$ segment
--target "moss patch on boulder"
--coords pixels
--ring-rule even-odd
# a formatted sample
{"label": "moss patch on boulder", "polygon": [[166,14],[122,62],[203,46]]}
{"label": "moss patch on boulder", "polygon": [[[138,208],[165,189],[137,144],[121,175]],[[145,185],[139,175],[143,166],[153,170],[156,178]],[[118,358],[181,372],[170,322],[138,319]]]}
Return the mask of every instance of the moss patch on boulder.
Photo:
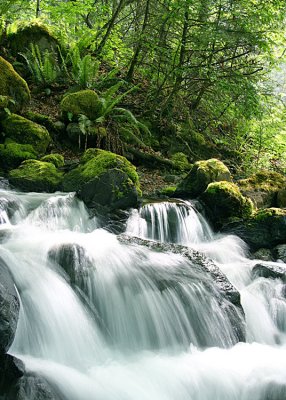
{"label": "moss patch on boulder", "polygon": [[8,39],[9,45],[13,55],[17,56],[18,52],[26,53],[30,48],[31,44],[38,47],[38,48],[41,53],[47,52],[57,54],[58,50],[59,42],[48,27],[40,22],[34,22],[29,24],[25,23],[19,24],[17,31],[12,33],[8,35]]}
{"label": "moss patch on boulder", "polygon": [[92,90],[83,90],[73,93],[66,95],[61,102],[60,107],[64,117],[67,118],[68,113],[73,114],[71,115],[77,117],[81,114],[84,115],[91,120],[95,120],[98,116],[99,118],[102,108],[102,106],[98,95]]}
{"label": "moss patch on boulder", "polygon": [[56,168],[62,167],[64,164],[64,158],[61,154],[53,153],[55,154],[50,154],[45,156],[40,159],[40,161],[49,162],[55,165]]}
{"label": "moss patch on boulder", "polygon": [[6,137],[18,143],[25,144],[31,144],[38,153],[41,154],[45,153],[48,146],[51,141],[51,138],[46,128],[25,118],[15,114],[11,114],[1,122],[2,128],[4,132]]}
{"label": "moss patch on boulder", "polygon": [[286,176],[273,171],[261,171],[257,173],[246,179],[239,180],[237,183],[240,188],[241,192],[245,195],[251,198],[258,208],[265,208],[277,205],[277,194],[281,189],[286,188]]}
{"label": "moss patch on boulder", "polygon": [[77,191],[78,195],[89,207],[97,204],[110,209],[131,207],[136,205],[141,194],[139,183],[139,179],[135,168],[126,158],[107,151],[96,149],[88,149],[84,154],[78,167],[66,174],[63,181],[63,189],[66,191]]}
{"label": "moss patch on boulder", "polygon": [[61,184],[63,173],[58,171],[54,164],[47,162],[40,161],[34,160],[27,160],[22,163],[19,168],[10,171],[9,176],[9,182],[16,187],[24,191],[49,192],[53,192],[61,188]]}
{"label": "moss patch on boulder", "polygon": [[0,166],[6,171],[17,167],[24,161],[30,159],[37,159],[37,154],[35,150],[32,145],[15,143],[16,142],[5,142],[4,144],[0,144]]}
{"label": "moss patch on boulder", "polygon": [[196,197],[205,191],[208,185],[213,182],[223,181],[227,181],[231,182],[232,178],[230,172],[223,162],[217,159],[210,159],[196,162],[191,169],[189,173],[179,184],[176,191],[176,195],[186,197]]}
{"label": "moss patch on boulder", "polygon": [[226,232],[235,234],[243,239],[250,247],[254,251],[263,247],[270,249],[280,244],[285,244],[286,232],[286,210],[277,208],[260,209],[248,219],[244,221],[234,222],[225,227]]}
{"label": "moss patch on boulder", "polygon": [[15,71],[13,67],[10,63],[0,56],[0,96],[8,96],[8,98],[13,99],[14,103],[7,104],[10,110],[16,112],[20,111],[23,107],[29,103],[30,99],[30,92],[27,84],[25,80]]}
{"label": "moss patch on boulder", "polygon": [[217,182],[210,183],[204,193],[200,197],[201,201],[205,204],[210,218],[216,227],[219,227],[232,220],[249,218],[253,214],[254,210],[252,201],[242,195],[237,185],[230,182],[223,181]]}

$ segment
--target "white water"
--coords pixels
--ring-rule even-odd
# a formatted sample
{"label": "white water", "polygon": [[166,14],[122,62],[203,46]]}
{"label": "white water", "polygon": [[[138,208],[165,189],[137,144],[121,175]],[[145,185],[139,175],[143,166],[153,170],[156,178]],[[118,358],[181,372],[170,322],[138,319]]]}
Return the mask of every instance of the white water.
{"label": "white water", "polygon": [[[251,270],[256,261],[247,260],[245,246],[238,238],[230,236],[222,237],[214,235],[204,219],[189,204],[159,203],[147,206],[139,212],[133,211],[127,224],[127,233],[145,238],[181,243],[202,251],[212,258],[240,291],[247,324],[247,343],[238,343],[228,312],[228,303],[223,299],[207,277],[180,255],[158,253],[139,246],[120,244],[115,236],[98,227],[95,219],[90,219],[84,206],[71,195],[23,194],[4,191],[0,192],[0,199],[12,199],[16,205],[10,219],[3,205],[0,217],[0,225],[11,230],[11,236],[0,246],[1,254],[13,274],[21,300],[21,311],[15,341],[9,351],[24,360],[26,368],[45,377],[61,399],[72,400],[178,400],[286,400],[286,304],[283,285],[280,280],[260,278],[252,280]],[[70,250],[69,266],[73,264],[74,276],[71,280],[59,264],[62,244]]]}

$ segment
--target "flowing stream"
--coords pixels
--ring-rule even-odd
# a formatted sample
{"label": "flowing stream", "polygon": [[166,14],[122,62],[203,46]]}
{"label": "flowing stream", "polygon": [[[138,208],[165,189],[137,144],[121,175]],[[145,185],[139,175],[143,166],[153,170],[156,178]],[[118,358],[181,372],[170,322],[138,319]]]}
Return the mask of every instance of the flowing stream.
{"label": "flowing stream", "polygon": [[15,339],[9,352],[23,360],[27,369],[45,377],[60,400],[286,400],[286,310],[285,287],[280,279],[253,278],[251,271],[257,260],[248,260],[246,245],[235,236],[220,236],[214,234],[206,221],[190,202],[146,204],[141,210],[132,210],[125,229],[128,235],[165,242],[182,244],[203,252],[215,262],[235,287],[239,289],[246,322],[246,343],[239,342],[228,310],[229,304],[218,291],[211,280],[182,255],[155,251],[135,244],[121,244],[115,235],[101,228],[95,218],[90,218],[84,205],[71,194],[26,194],[0,189],[0,230],[9,232],[8,238],[0,245],[1,255],[13,274],[21,301],[20,316]]}

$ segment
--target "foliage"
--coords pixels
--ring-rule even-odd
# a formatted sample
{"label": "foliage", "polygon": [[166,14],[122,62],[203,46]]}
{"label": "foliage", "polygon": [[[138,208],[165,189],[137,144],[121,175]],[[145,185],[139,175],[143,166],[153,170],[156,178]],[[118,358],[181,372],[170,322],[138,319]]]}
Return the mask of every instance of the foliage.
{"label": "foliage", "polygon": [[[233,157],[236,170],[241,174],[267,167],[285,172],[285,158],[284,105],[275,91],[263,83],[272,78],[269,73],[275,63],[283,63],[281,56],[285,39],[284,24],[286,5],[282,0],[254,0],[250,1],[210,0],[166,0],[159,2],[155,0],[129,1],[124,0],[97,2],[90,0],[67,1],[41,0],[41,20],[50,24],[60,39],[66,43],[67,51],[59,54],[59,60],[51,60],[48,54],[38,54],[35,48],[28,61],[36,81],[45,85],[59,79],[82,88],[95,89],[101,93],[102,112],[94,121],[84,112],[80,122],[82,130],[90,135],[92,124],[105,126],[117,131],[121,138],[141,147],[148,132],[140,122],[142,117],[150,122],[156,133],[157,147],[169,154],[182,151],[194,158],[206,148],[210,153],[205,158],[217,156]],[[11,27],[16,20],[30,21],[38,14],[35,1],[3,0],[0,7],[4,23]],[[123,92],[121,84],[117,83],[119,74],[121,79],[133,83],[140,82],[140,89]],[[179,140],[182,147],[169,152],[170,143],[176,144]],[[104,90],[110,86],[110,92]],[[121,104],[123,100],[130,103]]]}

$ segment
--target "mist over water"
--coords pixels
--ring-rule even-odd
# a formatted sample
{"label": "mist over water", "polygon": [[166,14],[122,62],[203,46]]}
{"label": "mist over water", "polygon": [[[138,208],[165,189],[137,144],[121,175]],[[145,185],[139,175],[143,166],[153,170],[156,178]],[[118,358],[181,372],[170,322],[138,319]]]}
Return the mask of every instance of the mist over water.
{"label": "mist over water", "polygon": [[60,398],[66,400],[178,400],[282,400],[286,398],[286,305],[284,284],[278,279],[253,278],[251,271],[257,261],[248,259],[246,245],[237,237],[215,235],[207,223],[190,202],[148,204],[140,210],[132,210],[126,226],[127,234],[147,239],[186,245],[202,252],[212,259],[240,292],[246,323],[246,343],[239,343],[228,309],[229,305],[208,276],[202,273],[192,262],[181,255],[154,251],[142,246],[121,244],[116,236],[101,228],[95,218],[91,218],[84,205],[71,194],[26,194],[0,189],[0,229],[10,230],[10,234],[0,246],[1,256],[8,265],[14,277],[21,301],[21,310],[15,339],[10,351],[25,362],[26,368],[46,378]]}

